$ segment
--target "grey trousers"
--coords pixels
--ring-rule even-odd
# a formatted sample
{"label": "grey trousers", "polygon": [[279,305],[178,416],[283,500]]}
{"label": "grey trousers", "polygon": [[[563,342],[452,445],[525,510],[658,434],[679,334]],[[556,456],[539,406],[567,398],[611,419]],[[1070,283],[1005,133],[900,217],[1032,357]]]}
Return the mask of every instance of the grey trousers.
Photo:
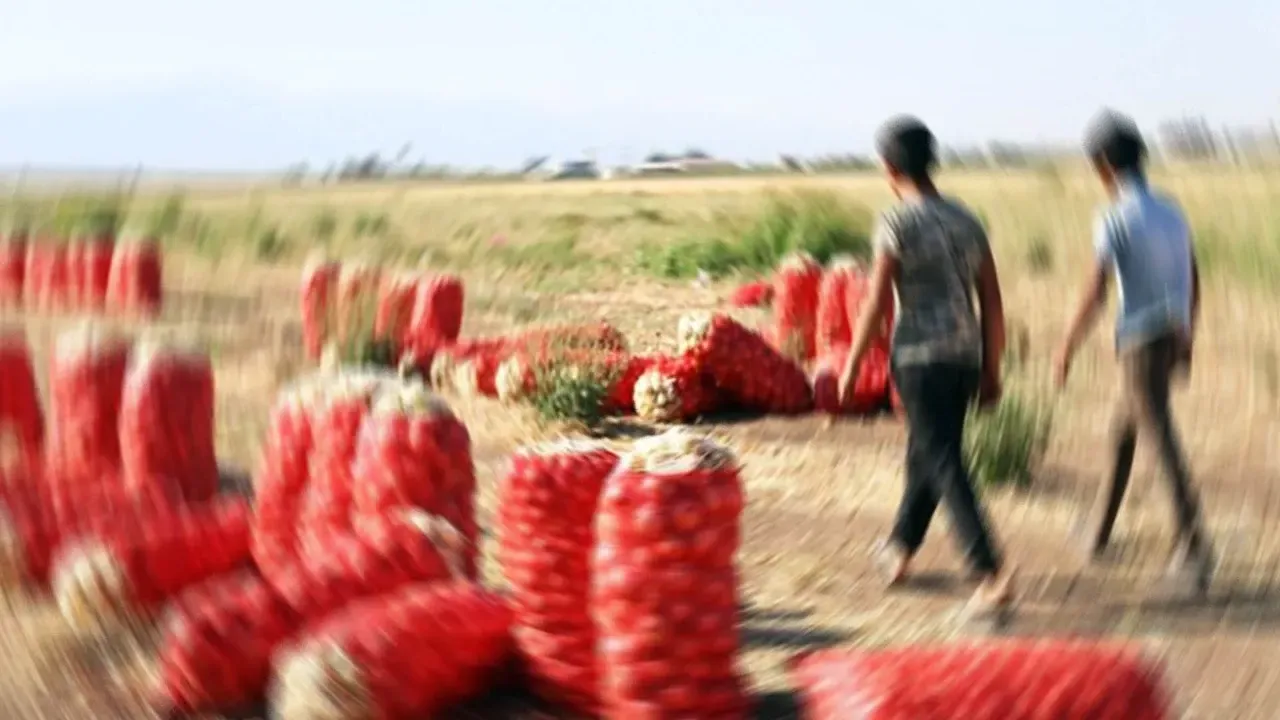
{"label": "grey trousers", "polygon": [[1145,437],[1156,443],[1157,453],[1173,500],[1177,543],[1186,552],[1197,554],[1206,549],[1207,541],[1201,523],[1200,499],[1193,485],[1175,425],[1171,416],[1170,395],[1172,380],[1187,359],[1182,341],[1175,335],[1169,334],[1121,354],[1122,386],[1111,429],[1112,469],[1109,483],[1102,488],[1099,501],[1103,513],[1094,540],[1094,551],[1102,551],[1108,544],[1129,482],[1138,438]]}

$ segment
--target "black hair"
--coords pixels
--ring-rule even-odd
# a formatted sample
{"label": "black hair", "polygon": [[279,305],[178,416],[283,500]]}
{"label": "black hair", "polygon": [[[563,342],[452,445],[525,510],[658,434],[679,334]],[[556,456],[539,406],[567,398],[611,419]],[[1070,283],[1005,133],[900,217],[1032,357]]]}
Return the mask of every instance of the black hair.
{"label": "black hair", "polygon": [[1131,118],[1108,109],[1103,111],[1092,120],[1086,132],[1084,150],[1091,160],[1104,163],[1117,172],[1142,172],[1147,153],[1147,148],[1139,130]]}
{"label": "black hair", "polygon": [[928,181],[937,161],[934,136],[924,123],[912,116],[902,115],[889,119],[876,134],[876,150],[886,164],[915,182]]}

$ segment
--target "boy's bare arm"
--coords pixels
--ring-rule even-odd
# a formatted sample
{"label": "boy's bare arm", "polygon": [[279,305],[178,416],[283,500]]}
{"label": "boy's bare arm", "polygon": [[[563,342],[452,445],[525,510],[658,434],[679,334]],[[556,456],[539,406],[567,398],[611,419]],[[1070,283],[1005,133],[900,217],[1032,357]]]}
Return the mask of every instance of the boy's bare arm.
{"label": "boy's bare arm", "polygon": [[1002,295],[997,271],[992,253],[989,248],[985,250],[979,270],[977,286],[983,344],[983,372],[993,373],[998,377],[1006,341],[1006,331]]}
{"label": "boy's bare arm", "polygon": [[842,386],[852,383],[859,366],[871,343],[872,336],[883,320],[886,309],[892,305],[893,283],[900,264],[895,256],[880,253],[876,258],[872,269],[867,299],[856,318],[851,318],[853,325],[852,340],[849,355],[842,373]]}
{"label": "boy's bare arm", "polygon": [[1191,323],[1193,335],[1198,324],[1199,318],[1200,301],[1201,291],[1200,274],[1198,266],[1198,261],[1193,247],[1191,253],[1191,275],[1192,279],[1191,298]]}
{"label": "boy's bare arm", "polygon": [[1091,270],[1083,295],[1056,356],[1054,372],[1056,383],[1060,386],[1065,384],[1073,356],[1081,343],[1091,330],[1101,309],[1105,303],[1108,284],[1109,268],[1103,261],[1098,261]]}

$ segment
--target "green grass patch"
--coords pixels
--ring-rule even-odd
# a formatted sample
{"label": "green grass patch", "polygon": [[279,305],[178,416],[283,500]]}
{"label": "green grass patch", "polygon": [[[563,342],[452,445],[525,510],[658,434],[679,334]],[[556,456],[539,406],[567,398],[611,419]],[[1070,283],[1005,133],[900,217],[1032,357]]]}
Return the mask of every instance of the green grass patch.
{"label": "green grass patch", "polygon": [[965,452],[971,475],[976,486],[986,488],[1011,486],[1020,489],[1029,489],[1047,448],[1052,427],[1052,414],[1047,405],[1040,401],[1006,390],[1005,395],[995,407],[985,411],[974,410],[968,422],[965,438]]}
{"label": "green grass patch", "polygon": [[744,223],[733,217],[721,217],[717,227],[703,235],[670,242],[642,244],[637,252],[636,263],[643,272],[663,278],[678,279],[696,276],[701,271],[717,278],[733,274],[760,274],[769,272],[787,255],[794,252],[806,252],[824,263],[836,254],[848,254],[865,259],[870,256],[870,217],[865,208],[846,202],[835,194],[818,192],[773,194],[763,212]]}
{"label": "green grass patch", "polygon": [[535,372],[535,390],[531,398],[532,407],[543,422],[568,424],[589,431],[598,427],[605,417],[605,405],[610,389],[617,377],[617,371],[607,367],[602,363],[557,361],[549,363]]}

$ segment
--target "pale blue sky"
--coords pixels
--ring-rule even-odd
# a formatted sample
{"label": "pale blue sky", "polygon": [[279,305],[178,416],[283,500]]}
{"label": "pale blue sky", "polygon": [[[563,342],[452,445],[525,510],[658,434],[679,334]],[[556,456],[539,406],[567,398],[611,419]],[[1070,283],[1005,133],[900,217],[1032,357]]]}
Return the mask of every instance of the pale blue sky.
{"label": "pale blue sky", "polygon": [[929,122],[944,142],[961,143],[989,138],[1075,141],[1087,117],[1105,103],[1131,113],[1145,126],[1182,113],[1206,114],[1216,123],[1261,123],[1280,116],[1280,0],[895,0],[877,3],[826,0],[385,0],[0,0],[0,165],[116,166],[136,163],[171,168],[266,169],[305,159],[317,164],[363,150],[393,152],[407,140],[430,162],[511,167],[532,154],[576,155],[592,147],[608,162],[636,159],[649,150],[697,146],[734,158],[772,158],[778,152],[866,151],[877,123],[892,113],[909,110]]}

